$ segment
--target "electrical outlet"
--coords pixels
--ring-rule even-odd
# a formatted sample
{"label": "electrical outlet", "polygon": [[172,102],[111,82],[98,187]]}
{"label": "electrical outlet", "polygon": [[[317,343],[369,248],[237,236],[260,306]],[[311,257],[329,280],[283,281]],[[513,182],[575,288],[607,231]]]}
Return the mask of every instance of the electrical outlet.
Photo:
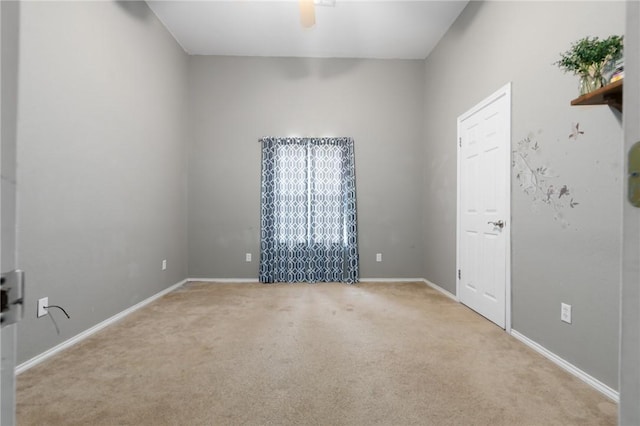
{"label": "electrical outlet", "polygon": [[382,262],[382,253],[377,253],[376,256],[376,262]]}
{"label": "electrical outlet", "polygon": [[252,254],[250,253],[246,253],[245,257],[245,261],[247,262],[251,262],[252,260]]}
{"label": "electrical outlet", "polygon": [[162,269],[163,271],[167,269],[167,260],[165,259],[163,260],[162,261]]}
{"label": "electrical outlet", "polygon": [[48,301],[48,297],[46,297],[38,299],[37,308],[37,316],[38,318],[44,316],[48,314],[48,310],[49,309],[45,308],[49,306]]}
{"label": "electrical outlet", "polygon": [[561,320],[567,323],[571,324],[572,322],[572,317],[571,319],[572,313],[572,306],[564,303],[561,303]]}

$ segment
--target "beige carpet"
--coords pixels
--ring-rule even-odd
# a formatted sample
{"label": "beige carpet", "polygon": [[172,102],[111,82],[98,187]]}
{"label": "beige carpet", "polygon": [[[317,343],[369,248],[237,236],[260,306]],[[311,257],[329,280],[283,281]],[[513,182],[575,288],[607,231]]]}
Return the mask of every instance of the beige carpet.
{"label": "beige carpet", "polygon": [[375,283],[352,286],[341,284],[211,284],[193,283],[172,293],[56,357],[18,376],[18,425],[456,425],[615,425],[617,405],[548,361],[473,312],[421,283]]}

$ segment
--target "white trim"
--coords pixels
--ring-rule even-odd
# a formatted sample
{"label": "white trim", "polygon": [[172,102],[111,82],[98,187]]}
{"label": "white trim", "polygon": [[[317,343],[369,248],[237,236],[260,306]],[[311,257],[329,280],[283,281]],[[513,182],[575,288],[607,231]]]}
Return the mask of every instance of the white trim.
{"label": "white trim", "polygon": [[[458,301],[457,297],[441,287],[423,278],[360,278],[357,283],[382,283],[387,282],[391,283],[408,282],[421,282],[441,292],[448,297],[456,301]],[[254,278],[187,278],[186,281],[191,282],[218,283],[252,283],[259,282],[259,280]]]}
{"label": "white trim", "polygon": [[458,121],[463,121],[482,109],[501,98],[501,97],[506,96],[510,99],[511,87],[511,82],[508,82],[503,86],[490,95],[486,97],[475,105],[475,106],[465,112],[458,117]]}
{"label": "white trim", "polygon": [[619,392],[613,389],[587,373],[550,351],[536,342],[530,339],[517,331],[512,329],[510,334],[515,338],[531,348],[563,369],[572,374],[617,403],[619,402]]}
{"label": "white trim", "polygon": [[76,335],[73,337],[18,365],[15,370],[15,374],[18,375],[39,364],[62,351],[78,343],[104,328],[109,326],[122,319],[126,316],[136,311],[185,284],[188,280],[183,280],[163,290],[111,317]]}
{"label": "white trim", "polygon": [[[255,278],[187,278],[186,281],[189,282],[221,283],[255,283],[260,281]],[[425,282],[425,278],[360,278],[357,283],[372,283],[395,282]]]}
{"label": "white trim", "polygon": [[505,261],[505,331],[510,334],[512,329],[511,298],[512,291],[511,284],[511,225],[512,221],[511,210],[511,206],[512,198],[511,193],[512,189],[511,184],[512,168],[511,164],[512,156],[512,102],[511,81],[503,88],[509,103],[506,113],[506,120],[508,123],[508,143],[506,155],[507,169],[506,190],[507,196],[505,217],[507,223],[505,227],[506,234]]}
{"label": "white trim", "polygon": [[[194,282],[217,283],[255,283],[260,281],[255,278],[187,278],[186,282]],[[357,283],[372,283],[395,282],[423,282],[426,280],[423,278],[360,278]]]}
{"label": "white trim", "polygon": [[455,242],[456,246],[456,260],[454,274],[456,286],[455,292],[460,302],[460,283],[459,272],[461,268],[460,241],[461,237],[461,216],[460,211],[461,207],[461,152],[460,154],[461,146],[461,133],[460,129],[461,123],[461,118],[458,117],[456,125],[456,140],[454,141],[456,145],[456,157],[457,162],[456,177],[456,238]]}
{"label": "white trim", "polygon": [[423,282],[424,278],[359,278],[358,283],[373,283],[394,282]]}
{"label": "white trim", "polygon": [[196,282],[217,283],[256,283],[260,281],[256,278],[187,278],[186,281],[189,282]]}
{"label": "white trim", "polygon": [[505,331],[510,334],[511,330],[511,148],[512,130],[511,115],[512,105],[511,82],[509,82],[469,110],[458,117],[457,122],[456,146],[457,156],[457,183],[456,206],[456,267],[454,274],[456,285],[456,295],[460,295],[460,281],[458,277],[458,272],[461,268],[460,261],[460,242],[461,234],[460,230],[461,224],[460,210],[461,202],[460,198],[461,188],[461,168],[460,147],[458,142],[460,139],[460,127],[462,122],[483,108],[503,97],[507,99],[508,105],[505,113],[508,130],[507,145],[505,151],[505,164],[507,169],[506,176],[506,189],[505,217],[506,225],[503,230],[505,235]]}
{"label": "white trim", "polygon": [[423,278],[421,281],[422,281],[430,287],[440,292],[444,295],[456,302],[459,302],[457,296],[451,293],[445,289],[435,284],[428,280]]}

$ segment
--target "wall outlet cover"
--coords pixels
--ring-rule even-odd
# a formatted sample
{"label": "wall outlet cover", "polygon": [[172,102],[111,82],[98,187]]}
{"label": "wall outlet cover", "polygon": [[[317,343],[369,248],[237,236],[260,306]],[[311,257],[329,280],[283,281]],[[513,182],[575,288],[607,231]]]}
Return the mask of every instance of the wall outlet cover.
{"label": "wall outlet cover", "polygon": [[376,256],[376,262],[382,262],[382,253],[377,253]]}
{"label": "wall outlet cover", "polygon": [[166,259],[162,261],[162,269],[163,271],[167,269],[167,261]]}
{"label": "wall outlet cover", "polygon": [[37,308],[37,316],[38,318],[44,316],[48,314],[48,309],[44,308],[48,306],[49,306],[48,301],[48,297],[46,297],[38,299]]}
{"label": "wall outlet cover", "polygon": [[245,261],[247,262],[251,262],[252,260],[252,254],[250,253],[246,253],[245,257]]}
{"label": "wall outlet cover", "polygon": [[571,324],[572,320],[571,315],[572,317],[572,306],[564,303],[561,303],[561,320],[567,323]]}

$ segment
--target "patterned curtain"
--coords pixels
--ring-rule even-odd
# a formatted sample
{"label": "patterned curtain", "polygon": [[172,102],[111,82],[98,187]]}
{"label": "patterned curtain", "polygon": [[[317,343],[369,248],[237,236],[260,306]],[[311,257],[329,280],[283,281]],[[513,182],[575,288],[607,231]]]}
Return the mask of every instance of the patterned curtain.
{"label": "patterned curtain", "polygon": [[352,138],[262,138],[261,229],[260,281],[265,283],[280,282],[342,282],[353,283],[358,281],[358,264],[354,151],[354,144]]}

